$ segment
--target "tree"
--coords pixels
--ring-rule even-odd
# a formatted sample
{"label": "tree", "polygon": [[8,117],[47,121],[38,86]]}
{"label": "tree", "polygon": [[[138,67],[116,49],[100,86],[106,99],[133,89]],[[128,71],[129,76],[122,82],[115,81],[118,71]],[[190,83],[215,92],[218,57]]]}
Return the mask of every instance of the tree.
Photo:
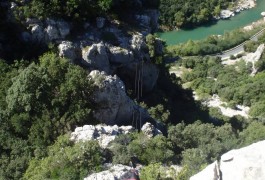
{"label": "tree", "polygon": [[90,114],[91,104],[89,100],[93,90],[91,80],[87,80],[87,72],[79,67],[68,63],[66,60],[59,58],[54,54],[46,54],[40,58],[40,65],[33,63],[19,73],[19,75],[13,79],[13,84],[9,89],[6,97],[7,109],[8,114],[11,120],[11,124],[15,132],[19,134],[23,137],[28,135],[29,139],[33,144],[44,145],[50,144],[56,137],[73,129],[77,125],[81,125],[85,122],[89,121],[93,124],[94,122],[91,118]]}
{"label": "tree", "polygon": [[75,143],[69,140],[70,136],[66,135],[58,138],[58,139],[54,145],[50,146],[48,152],[48,156],[42,159],[33,158],[30,162],[30,164],[24,176],[24,179],[34,180],[35,179],[82,179],[86,176],[93,171],[97,171],[101,170],[101,168],[103,161],[102,151],[97,142],[93,141],[81,142]]}

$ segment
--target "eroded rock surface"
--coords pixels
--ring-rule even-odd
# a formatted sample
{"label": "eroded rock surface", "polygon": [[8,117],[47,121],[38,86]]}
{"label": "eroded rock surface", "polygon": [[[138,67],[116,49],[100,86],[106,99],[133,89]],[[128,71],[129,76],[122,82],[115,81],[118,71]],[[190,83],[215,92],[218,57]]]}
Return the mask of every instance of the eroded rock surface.
{"label": "eroded rock surface", "polygon": [[86,125],[82,127],[77,127],[74,132],[71,133],[71,140],[76,141],[74,142],[82,141],[97,140],[102,148],[107,148],[111,141],[113,141],[117,136],[121,134],[125,134],[132,133],[134,130],[135,129],[131,126],[121,126],[119,127],[116,125],[113,126],[101,125],[92,126],[94,125]]}
{"label": "eroded rock surface", "polygon": [[83,179],[86,180],[116,180],[120,179],[125,175],[131,170],[131,167],[119,164],[112,166],[111,168],[105,171],[100,172],[98,173],[94,173]]}
{"label": "eroded rock surface", "polygon": [[105,72],[101,72],[97,70],[95,70],[90,73],[89,78],[93,79],[96,89],[92,96],[92,100],[96,107],[93,113],[94,117],[98,120],[104,123],[109,125],[120,124],[132,124],[132,121],[139,121],[142,125],[148,119],[150,118],[146,110],[135,104],[134,101],[129,98],[126,93],[124,83],[120,79],[120,78],[115,75],[114,76],[108,75],[107,76]]}
{"label": "eroded rock surface", "polygon": [[221,156],[221,160],[217,164],[217,161],[207,167],[199,173],[191,177],[190,180],[233,180],[237,179],[240,180],[265,180],[265,150],[264,152],[265,146],[265,140],[250,145],[246,147],[239,149],[232,150],[228,152]]}
{"label": "eroded rock surface", "polygon": [[146,123],[142,126],[141,131],[150,138],[151,138],[157,135],[162,134],[162,132],[156,128],[150,123],[148,122]]}

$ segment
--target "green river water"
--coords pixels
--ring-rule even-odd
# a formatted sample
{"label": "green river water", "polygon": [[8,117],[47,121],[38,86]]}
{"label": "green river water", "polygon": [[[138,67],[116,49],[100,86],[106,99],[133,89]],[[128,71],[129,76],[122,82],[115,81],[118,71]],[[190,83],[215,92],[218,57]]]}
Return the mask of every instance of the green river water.
{"label": "green river water", "polygon": [[265,0],[257,0],[257,4],[254,8],[247,10],[245,10],[227,20],[221,20],[217,21],[214,23],[203,26],[193,29],[187,30],[183,30],[166,32],[158,33],[158,36],[167,42],[168,46],[169,45],[177,44],[185,42],[189,40],[198,40],[203,39],[210,35],[221,35],[228,31],[243,27],[251,23],[260,19],[261,19],[261,12],[265,11]]}

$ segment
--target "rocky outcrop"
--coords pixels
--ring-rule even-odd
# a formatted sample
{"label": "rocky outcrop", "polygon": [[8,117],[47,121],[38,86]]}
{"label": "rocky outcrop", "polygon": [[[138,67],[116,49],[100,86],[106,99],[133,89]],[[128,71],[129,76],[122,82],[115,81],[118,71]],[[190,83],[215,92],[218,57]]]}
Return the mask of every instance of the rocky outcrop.
{"label": "rocky outcrop", "polygon": [[146,123],[142,126],[141,130],[143,133],[144,134],[150,138],[151,138],[157,135],[162,134],[162,132],[154,127],[155,126],[148,122]]}
{"label": "rocky outcrop", "polygon": [[149,60],[150,60],[149,51],[144,38],[146,38],[141,34],[136,34],[138,35],[133,35],[131,42],[131,49],[133,50],[135,57],[136,58],[140,60],[144,59]]}
{"label": "rocky outcrop", "polygon": [[251,75],[253,76],[257,73],[257,69],[255,67],[255,63],[260,60],[261,57],[263,53],[265,47],[264,44],[261,44],[254,53],[250,53],[245,56],[242,57],[243,60],[245,60],[246,64],[250,62],[251,64],[252,62],[252,71]]}
{"label": "rocky outcrop", "polygon": [[222,19],[226,19],[231,17],[235,15],[233,11],[227,10],[221,10],[220,14],[220,18]]}
{"label": "rocky outcrop", "polygon": [[109,48],[110,54],[110,60],[109,58],[110,63],[115,64],[127,64],[133,61],[134,61],[134,57],[132,51],[130,51],[126,49],[119,47],[111,47]]}
{"label": "rocky outcrop", "polygon": [[86,180],[116,180],[120,179],[128,173],[130,172],[131,168],[131,167],[119,164],[112,166],[111,168],[105,171],[100,172],[98,173],[94,173],[83,179]]}
{"label": "rocky outcrop", "polygon": [[221,156],[220,162],[215,162],[207,167],[199,173],[191,177],[190,180],[216,180],[220,179],[225,180],[233,180],[237,179],[244,180],[261,180],[265,179],[265,150],[264,152],[265,145],[265,141],[258,142],[243,148],[230,151]]}
{"label": "rocky outcrop", "polygon": [[81,141],[87,141],[94,140],[98,141],[99,145],[103,148],[107,148],[111,141],[113,141],[117,136],[121,134],[125,134],[132,133],[134,130],[135,129],[131,126],[123,126],[119,127],[116,125],[112,126],[102,125],[95,125],[97,126],[90,125],[86,125],[82,127],[77,127],[74,132],[71,133],[71,140],[76,142]]}
{"label": "rocky outcrop", "polygon": [[68,41],[63,41],[59,44],[58,48],[59,52],[59,56],[65,58],[69,59],[72,63],[79,57],[78,53],[78,49],[76,47],[72,42]]}
{"label": "rocky outcrop", "polygon": [[109,125],[120,124],[132,124],[132,121],[139,121],[138,124],[143,124],[146,120],[150,118],[147,111],[135,104],[133,100],[132,100],[126,95],[124,83],[115,75],[113,76],[107,75],[103,72],[95,70],[89,74],[89,78],[93,80],[96,88],[92,96],[92,100],[94,103],[96,108],[93,114],[96,119],[104,123]]}
{"label": "rocky outcrop", "polygon": [[32,36],[32,40],[35,42],[40,42],[48,44],[48,43],[53,41],[65,39],[66,36],[69,35],[70,31],[70,24],[63,20],[58,20],[48,19],[45,21],[41,21],[37,19],[32,19],[28,18],[25,23],[25,25],[30,31]]}
{"label": "rocky outcrop", "polygon": [[97,69],[101,71],[105,71],[105,72],[109,73],[110,69],[109,56],[108,58],[107,50],[104,44],[101,42],[102,43],[94,44],[92,46],[84,48],[82,51],[83,64],[94,69]]}

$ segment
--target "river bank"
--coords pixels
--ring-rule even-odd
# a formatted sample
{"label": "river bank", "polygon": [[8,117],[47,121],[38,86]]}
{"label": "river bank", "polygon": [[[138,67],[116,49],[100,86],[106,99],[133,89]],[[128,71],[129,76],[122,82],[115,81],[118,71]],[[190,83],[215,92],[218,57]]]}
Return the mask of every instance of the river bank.
{"label": "river bank", "polygon": [[157,33],[159,37],[166,41],[167,45],[172,45],[181,43],[185,42],[189,40],[200,40],[205,38],[209,36],[210,35],[223,35],[225,32],[240,28],[249,25],[253,22],[257,21],[261,19],[261,13],[265,11],[265,0],[259,0],[255,1],[251,0],[250,1],[246,0],[244,0],[245,4],[243,2],[240,7],[249,6],[249,7],[253,6],[253,2],[255,2],[256,6],[252,8],[249,8],[228,19],[221,19],[217,21],[212,21],[209,23],[203,26],[197,28],[185,30],[178,30],[159,33]]}

